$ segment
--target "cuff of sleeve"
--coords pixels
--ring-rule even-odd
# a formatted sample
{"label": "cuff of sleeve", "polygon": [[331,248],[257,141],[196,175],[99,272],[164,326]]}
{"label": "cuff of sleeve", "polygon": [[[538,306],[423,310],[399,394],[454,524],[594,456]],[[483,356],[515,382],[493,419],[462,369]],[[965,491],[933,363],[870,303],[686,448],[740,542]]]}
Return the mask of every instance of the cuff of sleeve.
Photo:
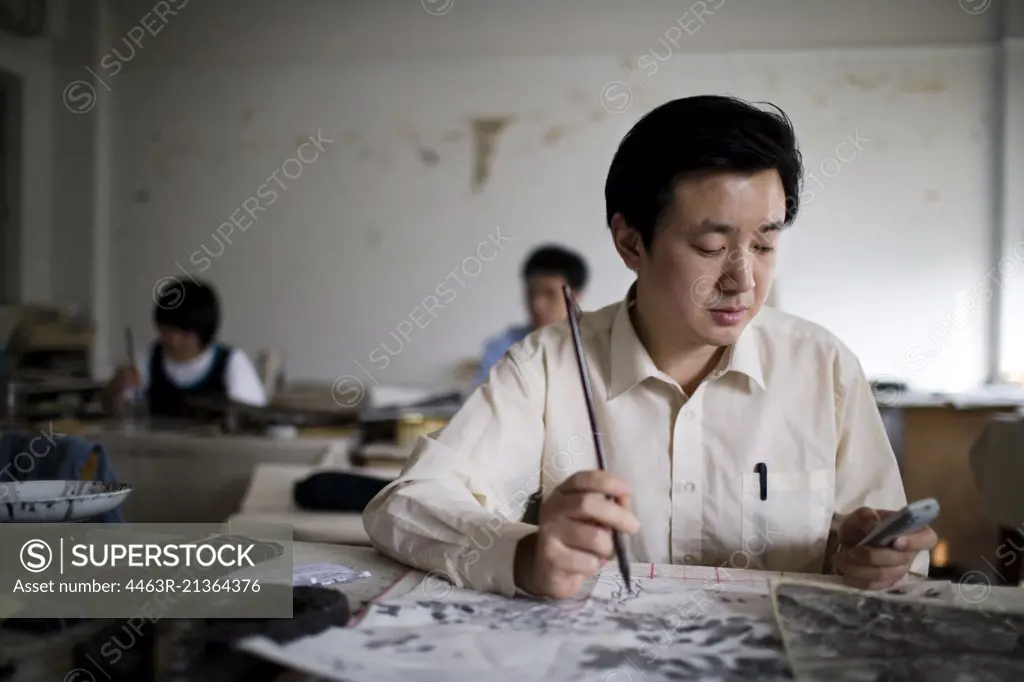
{"label": "cuff of sleeve", "polygon": [[481,590],[495,593],[508,597],[527,594],[517,588],[514,581],[514,562],[517,545],[521,539],[537,531],[536,525],[515,522],[504,523],[496,532],[494,543],[488,548],[480,553],[479,560],[465,563],[464,572],[470,585],[478,586]]}

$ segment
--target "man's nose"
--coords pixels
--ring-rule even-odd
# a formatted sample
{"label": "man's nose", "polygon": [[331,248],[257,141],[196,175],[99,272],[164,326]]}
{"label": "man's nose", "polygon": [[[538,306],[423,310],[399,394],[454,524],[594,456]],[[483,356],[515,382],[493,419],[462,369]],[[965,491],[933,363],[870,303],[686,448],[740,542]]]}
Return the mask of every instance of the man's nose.
{"label": "man's nose", "polygon": [[744,293],[754,288],[753,266],[753,256],[745,249],[738,249],[730,252],[723,271],[722,289],[729,293]]}

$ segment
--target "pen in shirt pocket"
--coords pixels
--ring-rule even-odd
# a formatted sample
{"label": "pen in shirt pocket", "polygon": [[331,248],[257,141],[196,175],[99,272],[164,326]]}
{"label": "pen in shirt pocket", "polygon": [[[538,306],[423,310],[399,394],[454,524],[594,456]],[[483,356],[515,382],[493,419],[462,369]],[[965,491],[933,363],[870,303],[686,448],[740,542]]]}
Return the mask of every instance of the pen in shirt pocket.
{"label": "pen in shirt pocket", "polygon": [[763,502],[767,500],[767,494],[768,490],[767,485],[767,465],[763,462],[758,462],[754,468],[754,472],[758,474],[759,478],[759,490],[760,498]]}

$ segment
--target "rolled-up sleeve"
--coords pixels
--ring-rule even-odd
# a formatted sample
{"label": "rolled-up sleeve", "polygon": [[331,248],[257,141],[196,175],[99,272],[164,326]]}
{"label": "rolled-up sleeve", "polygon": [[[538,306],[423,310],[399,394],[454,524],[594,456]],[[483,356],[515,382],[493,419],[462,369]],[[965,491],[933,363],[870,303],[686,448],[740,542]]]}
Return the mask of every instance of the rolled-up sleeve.
{"label": "rolled-up sleeve", "polygon": [[458,586],[513,596],[516,592],[514,581],[514,555],[520,539],[536,531],[536,526],[520,522],[525,502],[537,489],[544,439],[544,407],[545,383],[541,350],[518,344],[501,358],[447,426],[437,434],[421,437],[400,476],[371,501],[363,513],[364,526],[375,549],[399,562],[446,579]]}
{"label": "rolled-up sleeve", "polygon": [[[872,391],[860,364],[851,353],[843,353],[837,361],[837,390],[836,399],[839,445],[836,460],[834,513],[832,527],[837,530],[845,517],[860,507],[868,507],[876,509],[899,510],[908,503],[899,467]],[[921,576],[928,576],[930,559],[928,551],[921,551],[912,563],[911,572]]]}

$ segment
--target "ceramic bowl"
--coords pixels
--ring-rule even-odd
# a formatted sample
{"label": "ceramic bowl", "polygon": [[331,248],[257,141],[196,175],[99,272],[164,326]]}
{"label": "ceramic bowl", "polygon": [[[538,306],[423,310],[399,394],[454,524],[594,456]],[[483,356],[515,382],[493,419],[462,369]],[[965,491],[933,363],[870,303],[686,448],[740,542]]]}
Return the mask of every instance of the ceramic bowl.
{"label": "ceramic bowl", "polygon": [[92,518],[117,508],[122,504],[133,489],[130,484],[95,481],[79,481],[50,480],[46,481],[0,482],[0,522],[29,523],[50,523],[73,522]]}

